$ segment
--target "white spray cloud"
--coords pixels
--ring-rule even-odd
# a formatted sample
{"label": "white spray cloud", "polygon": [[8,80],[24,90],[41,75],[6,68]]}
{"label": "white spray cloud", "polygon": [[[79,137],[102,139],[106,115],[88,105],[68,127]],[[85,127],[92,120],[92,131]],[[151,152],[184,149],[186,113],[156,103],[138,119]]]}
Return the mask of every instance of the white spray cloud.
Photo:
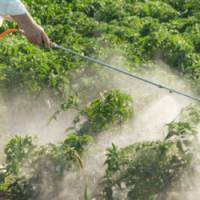
{"label": "white spray cloud", "polygon": [[[71,200],[82,200],[85,187],[87,184],[89,193],[94,193],[105,171],[105,167],[104,165],[106,149],[112,145],[113,143],[120,147],[124,147],[131,144],[148,140],[154,140],[163,139],[165,135],[165,124],[174,120],[182,108],[192,102],[190,100],[174,95],[145,84],[136,80],[133,80],[126,76],[111,72],[113,79],[113,86],[125,91],[133,97],[134,101],[135,117],[126,124],[121,127],[114,127],[101,133],[96,137],[94,142],[85,153],[83,159],[85,166],[80,172],[66,173],[63,185],[63,191],[57,200],[62,200],[66,199]],[[155,68],[143,74],[143,76],[159,82],[189,93],[192,94],[189,85],[185,84],[185,82],[170,70],[168,66],[163,63],[164,62],[159,61]]]}
{"label": "white spray cloud", "polygon": [[[87,184],[89,193],[94,192],[104,173],[105,168],[104,165],[106,149],[113,143],[120,147],[124,147],[133,143],[141,141],[163,139],[165,132],[165,124],[173,120],[178,114],[181,108],[182,108],[191,102],[190,101],[176,95],[168,93],[152,86],[147,85],[141,82],[119,74],[115,72],[107,72],[110,73],[112,78],[110,83],[108,83],[108,88],[118,88],[126,92],[132,96],[134,100],[135,117],[121,127],[114,127],[99,134],[88,148],[83,157],[84,167],[82,170],[75,170],[70,172],[66,172],[63,183],[61,185],[61,190],[60,194],[57,198],[57,200],[82,200],[83,198],[85,187]],[[2,152],[3,146],[8,139],[15,134],[22,134],[27,133],[33,135],[37,135],[39,143],[58,142],[66,137],[65,129],[70,126],[73,119],[76,114],[76,111],[71,111],[61,114],[57,121],[53,121],[49,126],[45,126],[49,117],[55,110],[55,108],[50,108],[47,106],[41,106],[40,103],[31,108],[29,107],[25,109],[25,111],[20,110],[16,111],[16,107],[23,101],[27,101],[22,97],[14,97],[15,99],[11,101],[13,103],[5,102],[0,98],[1,103],[0,112],[0,139],[4,140],[0,145],[0,153]],[[142,73],[142,76],[180,90],[192,94],[190,87],[185,81],[172,71],[171,71],[169,67],[161,61],[157,61],[155,67]],[[116,63],[123,64],[124,60],[123,57],[118,56],[114,56],[110,61],[111,63],[114,59]],[[45,197],[41,199],[46,200]],[[49,99],[46,96],[44,98]]]}

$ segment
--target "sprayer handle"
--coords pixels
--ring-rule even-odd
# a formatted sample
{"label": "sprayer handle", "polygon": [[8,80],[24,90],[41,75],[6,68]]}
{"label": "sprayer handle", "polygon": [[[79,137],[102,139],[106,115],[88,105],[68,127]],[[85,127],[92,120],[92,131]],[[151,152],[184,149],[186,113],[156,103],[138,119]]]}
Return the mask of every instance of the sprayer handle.
{"label": "sprayer handle", "polygon": [[2,39],[7,35],[11,33],[16,33],[17,31],[17,29],[9,29],[4,32],[0,34],[0,39]]}

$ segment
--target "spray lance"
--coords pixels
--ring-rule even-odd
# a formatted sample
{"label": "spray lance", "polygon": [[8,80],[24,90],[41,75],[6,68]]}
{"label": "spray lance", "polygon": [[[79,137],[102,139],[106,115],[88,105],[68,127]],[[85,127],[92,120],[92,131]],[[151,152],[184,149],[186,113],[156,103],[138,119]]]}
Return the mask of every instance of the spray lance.
{"label": "spray lance", "polygon": [[[123,69],[123,67],[118,67],[104,62],[100,60],[89,56],[83,55],[83,54],[73,50],[73,49],[66,48],[55,43],[53,43],[53,49],[61,50],[67,52],[84,60],[86,60],[92,63],[94,63],[102,66],[110,70],[115,71],[117,72],[138,80],[150,85],[152,85],[160,89],[162,89],[168,91],[169,93],[173,93],[179,95],[193,100],[194,101],[200,102],[200,98],[193,96],[177,90],[155,82],[151,81],[140,76],[138,76],[134,74]],[[17,32],[17,30],[15,29],[8,29],[8,30],[0,34],[0,39],[6,36],[7,34]]]}

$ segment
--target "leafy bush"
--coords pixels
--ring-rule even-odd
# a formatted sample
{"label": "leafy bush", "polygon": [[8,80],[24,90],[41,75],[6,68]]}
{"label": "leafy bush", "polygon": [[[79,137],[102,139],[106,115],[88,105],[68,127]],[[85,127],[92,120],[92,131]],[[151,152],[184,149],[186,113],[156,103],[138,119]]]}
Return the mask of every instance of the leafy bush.
{"label": "leafy bush", "polygon": [[[110,188],[116,188],[113,190],[120,191],[120,187],[122,187],[121,192],[125,192],[125,198],[127,194],[127,199],[152,199],[152,197],[158,196],[168,188],[171,184],[177,180],[186,168],[190,165],[191,155],[189,154],[184,155],[184,152],[180,151],[175,142],[149,142],[132,146],[132,150],[126,149],[121,150],[123,151],[116,152],[120,161],[115,164],[112,159],[113,155],[113,149],[110,149],[111,155],[108,152],[106,163],[108,165],[107,172],[107,176],[112,180],[106,180],[111,182],[109,186],[104,189],[108,198],[114,191]],[[114,171],[109,168],[117,167]],[[113,160],[117,162],[117,159]],[[123,184],[125,185],[123,188]]]}
{"label": "leafy bush", "polygon": [[200,7],[200,4],[198,0],[179,0],[175,1],[171,0],[163,0],[173,6],[174,8],[182,12],[182,15],[185,16],[192,15],[196,13],[196,11],[197,13]]}
{"label": "leafy bush", "polygon": [[133,112],[132,104],[132,100],[130,96],[118,90],[113,90],[103,93],[100,98],[92,101],[92,102],[81,111],[81,115],[82,115],[86,117],[86,121],[82,126],[80,132],[89,132],[93,133],[101,131],[111,125],[122,123],[132,116]]}
{"label": "leafy bush", "polygon": [[[5,194],[12,200],[22,200],[37,199],[42,190],[43,180],[55,183],[53,188],[50,188],[50,194],[54,198],[58,191],[57,184],[62,178],[64,170],[70,170],[73,166],[82,165],[80,156],[89,139],[85,132],[93,134],[125,121],[133,115],[132,100],[128,95],[116,90],[103,93],[101,97],[97,98],[98,94],[106,89],[105,74],[94,65],[92,70],[87,69],[92,65],[87,62],[62,51],[46,50],[30,45],[21,35],[16,34],[14,39],[10,40],[6,39],[0,41],[0,93],[26,93],[37,96],[46,89],[66,102],[61,105],[59,111],[52,117],[54,118],[63,110],[68,110],[71,106],[79,108],[79,103],[84,101],[80,93],[85,89],[92,86],[90,90],[96,99],[83,109],[79,117],[86,120],[80,124],[77,131],[83,135],[72,134],[60,144],[52,144],[40,146],[35,145],[30,137],[15,137],[8,144],[5,150],[7,157],[6,164],[0,168],[0,197]],[[43,25],[48,34],[53,41],[87,55],[98,57],[106,60],[108,50],[112,55],[112,48],[116,47],[123,50],[123,55],[127,56],[130,66],[135,68],[141,64],[152,60],[157,53],[174,69],[192,79],[195,87],[200,91],[200,45],[199,0],[122,0],[118,1],[108,0],[99,1],[95,0],[33,0],[26,0],[25,2],[37,22]],[[168,125],[168,134],[163,141],[140,143],[120,150],[114,146],[109,150],[106,162],[107,166],[105,192],[109,200],[117,194],[122,193],[130,199],[144,199],[157,197],[163,199],[162,193],[172,186],[186,169],[190,169],[193,155],[189,150],[196,136],[195,125],[199,120],[199,115],[195,108],[189,108],[184,114],[188,119],[184,117],[178,121],[173,122]],[[9,27],[15,27],[14,23],[8,22],[0,30],[1,32]],[[101,83],[97,88],[94,84],[98,79]],[[85,199],[88,196],[86,186]],[[85,78],[83,74],[87,74],[90,76]],[[28,175],[22,173],[28,171]],[[44,168],[41,171],[41,164]]]}
{"label": "leafy bush", "polygon": [[189,66],[189,61],[191,61],[189,57],[190,54],[194,51],[193,46],[189,43],[182,37],[179,35],[169,35],[169,37],[164,40],[162,44],[163,54],[164,57],[170,65],[174,67],[180,71],[184,73],[186,68],[190,67]]}
{"label": "leafy bush", "polygon": [[[111,48],[114,46],[124,49],[125,53],[128,57],[133,67],[137,64],[150,61],[157,52],[163,52],[163,56],[165,60],[179,71],[198,81],[199,73],[199,59],[195,56],[191,55],[199,52],[199,38],[198,33],[190,32],[189,29],[195,30],[199,24],[199,20],[198,12],[199,4],[198,0],[171,1],[173,0],[139,1],[133,0],[127,1],[123,0],[116,3],[110,0],[99,1],[93,0],[82,1],[78,0],[74,1],[54,1],[50,0],[32,1],[25,1],[33,15],[39,23],[43,24],[51,39],[56,42],[75,49],[86,54],[94,55],[101,57],[104,53],[105,47]],[[1,42],[0,61],[0,84],[2,88],[17,89],[17,92],[24,91],[24,87],[36,93],[40,92],[47,88],[53,89],[56,95],[65,97],[69,95],[69,91],[72,86],[70,78],[70,72],[81,71],[87,63],[61,51],[60,52],[39,50],[18,37],[16,37],[16,42]],[[14,25],[11,23],[7,23],[4,28]]]}
{"label": "leafy bush", "polygon": [[140,2],[130,5],[128,10],[131,14],[136,15],[141,17],[145,17],[150,16],[150,17],[159,19],[161,22],[165,22],[170,20],[179,16],[179,12],[169,5],[161,1],[147,1],[143,2]]}
{"label": "leafy bush", "polygon": [[181,111],[178,119],[181,121],[187,122],[191,124],[191,125],[195,125],[199,123],[200,119],[200,108],[198,106],[194,104],[190,104],[190,105],[182,109]]}
{"label": "leafy bush", "polygon": [[180,179],[183,173],[188,170],[189,174],[192,170],[192,161],[194,153],[196,137],[197,131],[191,126],[197,123],[196,119],[197,114],[199,119],[200,115],[197,109],[194,110],[194,107],[190,107],[182,111],[187,118],[185,122],[173,122],[168,125],[168,133],[163,141],[158,141],[138,143],[132,145],[122,149],[118,149],[115,145],[108,149],[107,156],[105,163],[107,167],[104,185],[104,195],[106,199],[114,199],[114,196],[122,195],[126,199],[152,199],[157,198],[162,199],[167,196],[167,191],[175,185]]}
{"label": "leafy bush", "polygon": [[16,175],[19,174],[20,163],[27,162],[28,159],[33,150],[37,147],[33,145],[32,141],[32,137],[26,136],[28,137],[23,138],[19,136],[14,137],[16,138],[11,139],[7,145],[6,146],[5,150],[7,166],[7,171],[9,171],[11,173]]}
{"label": "leafy bush", "polygon": [[194,135],[195,131],[193,127],[187,122],[173,122],[169,124],[168,125],[168,133],[166,137],[166,139],[167,139],[173,136],[179,136],[180,138],[183,137],[187,136],[188,137],[190,135]]}
{"label": "leafy bush", "polygon": [[65,171],[69,170],[73,167],[77,166],[84,167],[80,156],[83,151],[85,147],[91,140],[91,136],[83,135],[85,136],[78,136],[72,132],[61,144],[51,144],[40,146],[34,145],[31,137],[27,136],[25,137],[21,137],[17,136],[9,141],[7,145],[5,150],[6,156],[6,163],[4,169],[7,171],[4,171],[4,179],[0,183],[0,187],[1,191],[5,191],[7,195],[10,200],[17,200],[38,199],[42,193],[42,189],[46,183],[52,183],[48,188],[48,195],[56,196],[58,189],[59,184],[63,177]]}

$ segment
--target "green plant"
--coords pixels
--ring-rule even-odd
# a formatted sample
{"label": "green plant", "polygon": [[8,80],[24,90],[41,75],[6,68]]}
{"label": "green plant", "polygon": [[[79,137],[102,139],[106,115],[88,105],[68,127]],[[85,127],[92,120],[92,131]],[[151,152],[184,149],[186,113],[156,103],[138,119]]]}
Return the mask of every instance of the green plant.
{"label": "green plant", "polygon": [[[106,199],[114,199],[114,193],[123,195],[125,199],[151,199],[167,197],[169,190],[175,186],[185,172],[189,174],[194,170],[193,165],[193,159],[196,146],[196,130],[192,128],[193,122],[197,125],[198,123],[193,117],[192,115],[186,115],[190,118],[189,122],[173,122],[168,125],[168,133],[163,141],[152,141],[134,144],[119,150],[114,144],[107,152],[107,158],[105,164],[107,165],[105,178],[103,183],[104,187],[103,194]],[[194,107],[188,108],[181,112],[189,113],[194,112]]]}
{"label": "green plant", "polygon": [[[127,195],[127,199],[150,199],[157,196],[171,186],[178,180],[185,169],[190,166],[191,160],[191,153],[185,154],[176,146],[176,142],[166,142],[148,142],[141,144],[136,144],[132,146],[132,151],[129,150],[131,147],[122,150],[118,152],[119,161],[117,162],[118,167],[113,171],[109,171],[106,176],[108,176],[108,184],[104,191],[109,192],[105,195],[110,197],[112,189],[108,190],[108,188],[116,187],[117,189],[123,193],[125,190],[125,195]],[[115,166],[113,162],[105,162],[110,166],[114,165]],[[110,156],[114,156],[112,154],[108,154],[108,160]],[[123,188],[123,184],[125,185]]]}
{"label": "green plant", "polygon": [[[5,148],[6,162],[0,170],[0,196],[3,192],[3,198],[14,200],[37,200],[42,190],[42,181],[53,182],[55,187],[50,189],[53,198],[59,190],[57,187],[62,177],[64,170],[69,170],[74,167],[83,167],[81,155],[91,138],[84,133],[95,134],[113,126],[120,124],[133,115],[132,100],[130,96],[118,90],[101,92],[109,89],[108,82],[110,75],[105,70],[63,51],[47,50],[33,46],[20,34],[13,34],[14,38],[7,37],[0,41],[0,95],[12,99],[15,94],[29,97],[30,101],[26,101],[27,104],[34,102],[36,98],[47,91],[52,94],[55,106],[58,110],[50,120],[57,119],[58,114],[71,108],[76,109],[81,113],[74,121],[76,133],[71,134],[61,144],[36,145],[31,137],[13,137]],[[134,70],[142,68],[143,64],[153,60],[158,56],[162,59],[181,75],[185,75],[192,80],[193,88],[200,92],[200,28],[199,15],[200,1],[196,0],[104,0],[99,1],[95,0],[26,0],[25,2],[37,22],[43,25],[51,40],[82,53],[107,61],[115,48],[119,49],[127,61],[127,65]],[[178,180],[185,169],[190,169],[192,156],[190,149],[196,137],[195,127],[200,118],[198,109],[194,106],[183,110],[183,117],[168,124],[168,133],[164,141],[139,143],[123,149],[119,149],[114,145],[108,150],[106,163],[107,167],[105,192],[109,200],[114,197],[116,190],[131,199],[138,199],[157,198],[164,199],[160,192],[164,192]],[[10,27],[15,27],[14,23],[6,21],[0,31],[3,31]],[[87,186],[84,197],[88,198]],[[32,172],[24,175],[27,170]],[[127,185],[124,190],[124,181]],[[90,103],[82,109],[83,105]],[[18,106],[24,107],[24,104]],[[98,97],[99,93],[103,94]]]}
{"label": "green plant", "polygon": [[110,125],[119,124],[125,121],[132,116],[133,112],[132,104],[132,100],[130,96],[118,90],[113,90],[103,93],[100,98],[92,101],[92,102],[81,111],[81,115],[85,116],[87,120],[86,121],[82,126],[80,132],[89,132],[93,133],[98,132],[110,126]]}
{"label": "green plant", "polygon": [[3,175],[4,176],[0,184],[0,189],[1,187],[4,192],[8,193],[9,200],[28,199],[38,199],[42,192],[42,187],[45,182],[53,184],[48,188],[49,194],[56,196],[57,192],[58,192],[57,188],[64,175],[65,171],[69,170],[73,167],[77,166],[83,168],[83,163],[81,159],[81,154],[84,150],[84,147],[92,140],[91,136],[83,135],[85,136],[78,136],[74,133],[72,133],[60,144],[50,144],[39,146],[33,144],[32,138],[28,136],[24,137],[17,136],[11,140],[7,145],[5,150],[6,156],[5,171]]}
{"label": "green plant", "polygon": [[20,168],[20,164],[24,162],[24,161],[28,162],[30,154],[34,151],[35,147],[32,142],[32,137],[26,136],[28,137],[23,138],[19,136],[14,137],[16,138],[11,139],[7,145],[6,144],[5,152],[6,156],[7,170],[8,171],[13,174],[17,175],[19,172]]}

